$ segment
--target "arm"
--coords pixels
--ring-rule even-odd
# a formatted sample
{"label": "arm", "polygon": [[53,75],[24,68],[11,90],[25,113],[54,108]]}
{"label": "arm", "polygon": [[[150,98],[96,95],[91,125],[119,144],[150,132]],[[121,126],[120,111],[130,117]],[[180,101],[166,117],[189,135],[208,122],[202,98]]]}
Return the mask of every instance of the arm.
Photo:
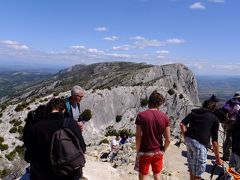
{"label": "arm", "polygon": [[182,123],[180,123],[180,128],[182,137],[185,138],[185,133],[187,129],[185,125]]}
{"label": "arm", "polygon": [[213,141],[212,143],[213,147],[213,149],[215,156],[216,160],[216,164],[221,165],[223,164],[223,161],[220,159],[219,150],[218,142],[217,141]]}
{"label": "arm", "polygon": [[136,125],[136,152],[138,153],[140,149],[140,146],[142,138],[142,133],[141,126],[140,125]]}
{"label": "arm", "polygon": [[164,142],[164,147],[163,152],[165,152],[169,145],[171,140],[170,133],[170,126],[167,126],[165,130],[163,135],[165,139]]}

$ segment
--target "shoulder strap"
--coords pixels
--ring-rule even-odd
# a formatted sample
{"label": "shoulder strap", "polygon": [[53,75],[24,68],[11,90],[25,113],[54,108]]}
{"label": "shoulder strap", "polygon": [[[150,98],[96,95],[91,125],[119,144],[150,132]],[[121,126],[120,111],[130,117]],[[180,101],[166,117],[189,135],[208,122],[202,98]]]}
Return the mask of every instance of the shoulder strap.
{"label": "shoulder strap", "polygon": [[71,107],[70,102],[70,98],[69,96],[66,100],[66,109],[69,114],[71,114]]}
{"label": "shoulder strap", "polygon": [[64,120],[63,124],[63,128],[68,128],[69,126],[69,122],[70,124],[71,117],[65,117]]}

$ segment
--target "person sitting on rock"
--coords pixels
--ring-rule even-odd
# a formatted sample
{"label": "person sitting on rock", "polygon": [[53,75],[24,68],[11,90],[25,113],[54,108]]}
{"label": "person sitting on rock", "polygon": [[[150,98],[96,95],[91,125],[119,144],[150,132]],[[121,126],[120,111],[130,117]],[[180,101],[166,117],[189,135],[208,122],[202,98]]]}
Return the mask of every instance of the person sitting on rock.
{"label": "person sitting on rock", "polygon": [[114,138],[111,142],[111,151],[113,151],[118,150],[120,146],[118,145],[120,145],[120,141],[121,139],[119,135],[120,134],[116,134],[115,140]]}

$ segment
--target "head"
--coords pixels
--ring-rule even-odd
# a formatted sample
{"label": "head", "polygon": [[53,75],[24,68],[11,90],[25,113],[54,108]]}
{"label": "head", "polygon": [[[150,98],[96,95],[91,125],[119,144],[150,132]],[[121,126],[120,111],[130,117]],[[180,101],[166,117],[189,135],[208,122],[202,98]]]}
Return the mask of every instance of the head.
{"label": "head", "polygon": [[117,141],[120,140],[120,135],[118,134],[116,134],[116,138],[115,138]]}
{"label": "head", "polygon": [[66,101],[64,99],[60,98],[54,98],[50,100],[47,105],[46,110],[48,113],[55,112],[53,111],[58,112],[64,112],[65,110],[65,105]]}
{"label": "head", "polygon": [[209,99],[207,100],[205,100],[202,107],[205,108],[210,109],[208,110],[214,111],[216,108],[217,102],[213,101],[215,100]]}
{"label": "head", "polygon": [[45,119],[46,115],[46,105],[40,105],[40,107],[39,105],[35,111],[34,110],[35,114],[35,117],[36,121],[42,120]]}
{"label": "head", "polygon": [[73,87],[71,91],[71,101],[74,103],[80,103],[80,102],[84,95],[84,91],[82,87],[81,89],[81,87],[77,85]]}
{"label": "head", "polygon": [[239,100],[240,102],[240,91],[239,91],[235,92],[235,93],[233,98]]}
{"label": "head", "polygon": [[162,94],[161,94],[156,91],[152,92],[152,93],[149,98],[149,108],[159,108],[165,101],[165,99]]}

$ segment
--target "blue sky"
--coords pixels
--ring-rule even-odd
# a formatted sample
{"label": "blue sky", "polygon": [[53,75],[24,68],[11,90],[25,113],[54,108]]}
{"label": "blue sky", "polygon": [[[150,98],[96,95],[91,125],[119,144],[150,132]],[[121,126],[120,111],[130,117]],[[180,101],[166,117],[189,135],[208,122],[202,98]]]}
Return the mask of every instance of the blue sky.
{"label": "blue sky", "polygon": [[81,63],[88,64],[97,62],[114,61],[123,61],[142,62],[159,65],[173,63],[182,63],[188,66],[196,74],[203,74],[240,75],[240,52],[239,48],[240,36],[239,10],[240,4],[240,0],[0,0],[0,66],[14,66],[57,67],[61,68]]}

